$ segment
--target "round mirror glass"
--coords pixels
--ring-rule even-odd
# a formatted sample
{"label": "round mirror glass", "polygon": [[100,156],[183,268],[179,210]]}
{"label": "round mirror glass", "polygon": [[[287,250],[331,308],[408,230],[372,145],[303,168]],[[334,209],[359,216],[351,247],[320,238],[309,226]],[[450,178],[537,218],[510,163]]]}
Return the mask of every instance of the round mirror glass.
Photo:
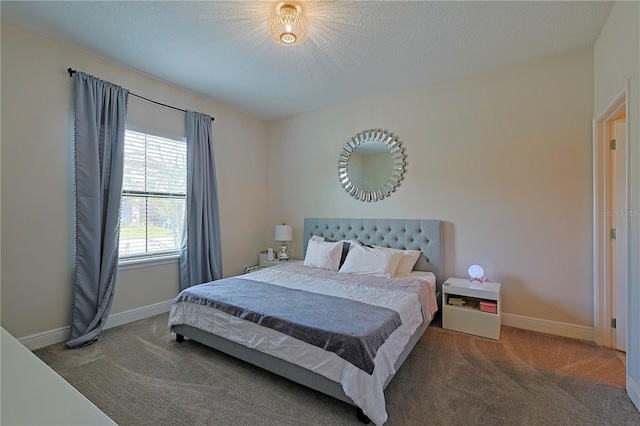
{"label": "round mirror glass", "polygon": [[349,161],[349,174],[352,182],[364,191],[372,191],[383,186],[386,182],[393,171],[393,157],[384,144],[379,141],[370,140],[361,144],[357,147],[353,151]]}
{"label": "round mirror glass", "polygon": [[390,195],[397,187],[404,176],[405,170],[405,151],[398,137],[388,130],[372,129],[357,134],[347,142],[340,156],[338,168],[340,181],[345,191],[355,198],[364,201],[378,201]]}

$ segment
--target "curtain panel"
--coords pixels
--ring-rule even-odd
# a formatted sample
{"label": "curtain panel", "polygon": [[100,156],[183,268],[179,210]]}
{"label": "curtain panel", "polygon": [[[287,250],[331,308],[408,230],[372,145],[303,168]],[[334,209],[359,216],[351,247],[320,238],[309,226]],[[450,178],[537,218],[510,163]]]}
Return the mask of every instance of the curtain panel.
{"label": "curtain panel", "polygon": [[221,256],[221,246],[218,201],[212,134],[212,118],[207,115],[187,110],[186,115],[187,156],[187,185],[185,222],[180,259],[181,290],[194,285],[212,281],[222,277]]}
{"label": "curtain panel", "polygon": [[113,301],[116,284],[118,258],[119,228],[123,167],[125,122],[128,96],[128,90],[81,72],[75,72],[75,117],[74,121],[75,143],[76,229],[75,284],[70,340],[65,344],[70,348],[85,346],[96,341],[107,320]]}

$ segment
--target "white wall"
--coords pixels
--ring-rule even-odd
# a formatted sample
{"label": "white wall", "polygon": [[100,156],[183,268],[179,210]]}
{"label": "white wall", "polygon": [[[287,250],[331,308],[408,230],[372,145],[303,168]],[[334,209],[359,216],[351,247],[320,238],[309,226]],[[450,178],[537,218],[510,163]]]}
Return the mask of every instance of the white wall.
{"label": "white wall", "polygon": [[[300,256],[303,217],[361,217],[432,218],[445,220],[446,275],[463,276],[469,263],[482,263],[491,280],[503,282],[504,313],[588,328],[592,326],[591,226],[591,119],[594,115],[593,52],[587,49],[476,75],[461,80],[384,95],[267,124],[210,100],[110,63],[88,53],[46,39],[2,23],[2,305],[2,325],[18,337],[69,325],[73,269],[73,235],[71,81],[65,70],[70,66],[124,86],[136,93],[176,106],[201,111],[216,117],[214,124],[223,245],[223,271],[226,276],[241,272],[244,266],[256,263],[258,251],[273,243],[273,225],[286,221],[294,226],[293,254]],[[337,158],[344,143],[358,132],[376,126],[396,132],[408,148],[408,178],[389,199],[371,204],[354,201],[341,189],[337,177]],[[172,299],[179,285],[176,264],[121,271],[112,314]],[[596,80],[595,107],[608,100],[611,78]],[[617,4],[612,15],[630,19]],[[605,45],[606,27],[598,43]],[[608,55],[610,46],[599,48]],[[639,158],[636,142],[634,159]]]}
{"label": "white wall", "polygon": [[[434,86],[414,88],[268,123],[269,226],[284,221],[294,226],[293,255],[301,256],[302,225],[304,217],[417,218],[445,220],[445,274],[452,276],[466,276],[467,266],[477,262],[484,266],[489,280],[503,282],[503,312],[570,325],[588,334],[593,324],[591,247],[591,122],[593,115],[593,51],[586,49],[484,73]],[[363,203],[350,198],[340,186],[337,176],[337,164],[340,151],[350,137],[368,128],[383,128],[394,132],[404,141],[408,158],[408,172],[399,189],[389,198],[377,203]]]}
{"label": "white wall", "polygon": [[[2,306],[2,326],[18,338],[67,326],[71,316],[74,238],[72,147],[72,81],[65,69],[72,67],[125,87],[134,93],[181,108],[199,111],[215,117],[213,126],[222,239],[223,274],[227,276],[240,273],[245,266],[257,263],[258,252],[266,247],[265,239],[267,186],[266,139],[266,124],[214,101],[121,67],[78,49],[67,46],[16,28],[3,22],[1,30],[2,56],[2,134]],[[139,269],[120,270],[112,314],[123,312],[172,299],[179,290],[178,265],[174,263]],[[162,124],[165,112],[158,112],[158,125]]]}
{"label": "white wall", "polygon": [[[628,118],[630,125],[628,140],[630,159],[630,211],[640,212],[640,2],[617,2],[614,7],[594,47],[594,110],[596,117],[606,110],[630,79],[630,92],[627,100]],[[627,345],[627,389],[635,404],[640,408],[640,311],[637,304],[640,298],[640,217],[632,214],[630,218],[631,238],[630,269],[630,281],[628,290],[627,329],[628,334]]]}

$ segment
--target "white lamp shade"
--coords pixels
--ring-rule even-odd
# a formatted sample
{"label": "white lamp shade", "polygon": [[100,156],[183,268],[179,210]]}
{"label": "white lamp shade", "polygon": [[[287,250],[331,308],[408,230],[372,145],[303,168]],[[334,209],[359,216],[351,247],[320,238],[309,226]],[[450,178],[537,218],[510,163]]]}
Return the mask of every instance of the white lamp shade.
{"label": "white lamp shade", "polygon": [[277,225],[275,231],[275,240],[278,241],[292,241],[293,239],[293,231],[291,226],[287,225]]}

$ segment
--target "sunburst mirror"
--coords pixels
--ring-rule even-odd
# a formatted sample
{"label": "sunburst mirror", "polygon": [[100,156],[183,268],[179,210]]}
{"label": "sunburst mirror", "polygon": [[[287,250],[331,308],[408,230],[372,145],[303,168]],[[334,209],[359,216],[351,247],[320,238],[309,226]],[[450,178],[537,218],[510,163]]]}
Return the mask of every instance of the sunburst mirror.
{"label": "sunburst mirror", "polygon": [[386,130],[376,129],[370,129],[357,134],[348,141],[341,152],[338,165],[338,172],[340,183],[347,193],[358,200],[365,202],[379,201],[389,196],[400,184],[404,177],[406,169],[406,153],[401,141],[395,134]]}

